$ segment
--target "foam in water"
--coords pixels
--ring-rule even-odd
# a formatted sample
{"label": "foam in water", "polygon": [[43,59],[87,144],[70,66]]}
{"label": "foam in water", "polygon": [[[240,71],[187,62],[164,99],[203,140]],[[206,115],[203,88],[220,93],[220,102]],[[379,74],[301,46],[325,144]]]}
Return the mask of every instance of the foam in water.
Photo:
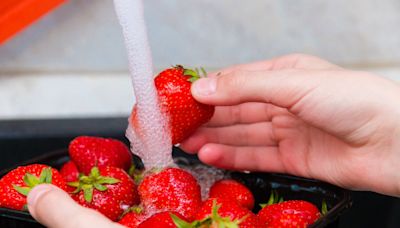
{"label": "foam in water", "polygon": [[143,4],[142,0],[114,0],[115,9],[121,26],[127,51],[130,72],[136,99],[136,113],[137,121],[133,124],[130,117],[130,123],[127,129],[127,136],[131,143],[132,151],[141,158],[147,170],[153,167],[165,167],[173,163],[171,152],[172,151],[171,138],[168,130],[167,121],[160,112],[153,79],[153,69],[150,49],[148,41],[143,12]]}
{"label": "foam in water", "polygon": [[208,166],[201,163],[196,163],[194,164],[185,158],[179,157],[181,158],[175,158],[175,162],[177,163],[180,168],[184,169],[190,173],[195,177],[201,188],[201,195],[203,200],[206,200],[208,198],[208,194],[211,186],[218,180],[230,178],[230,173],[224,170],[218,169],[217,168]]}

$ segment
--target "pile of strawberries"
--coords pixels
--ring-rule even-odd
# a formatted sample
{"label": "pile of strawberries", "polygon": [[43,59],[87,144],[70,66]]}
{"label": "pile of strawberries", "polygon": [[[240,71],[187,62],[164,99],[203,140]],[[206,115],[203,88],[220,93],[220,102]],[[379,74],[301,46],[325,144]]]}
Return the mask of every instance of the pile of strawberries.
{"label": "pile of strawberries", "polygon": [[255,201],[251,191],[244,185],[232,179],[219,180],[213,184],[209,191],[209,198],[202,202],[200,186],[195,178],[188,172],[182,169],[173,167],[149,170],[146,174],[133,169],[132,156],[127,146],[123,142],[113,139],[85,136],[81,136],[74,139],[69,146],[69,153],[71,160],[64,164],[59,171],[46,165],[36,164],[19,167],[11,171],[0,180],[0,207],[4,207],[19,210],[26,210],[26,196],[33,187],[39,184],[46,183],[53,184],[68,192],[73,199],[81,205],[98,211],[112,220],[129,227],[257,227],[304,227],[312,223],[320,217],[320,212],[314,205],[308,202],[297,200],[278,202],[274,201],[260,210],[257,214],[252,212]]}
{"label": "pile of strawberries", "polygon": [[[144,173],[139,170],[135,170],[132,161],[132,155],[127,146],[118,140],[98,137],[81,136],[74,139],[69,146],[70,161],[64,164],[59,171],[46,165],[38,164],[33,164],[17,168],[11,171],[0,179],[0,206],[17,210],[27,210],[26,203],[26,197],[32,188],[40,184],[52,184],[68,192],[73,199],[82,206],[96,210],[110,219],[128,227],[178,227],[182,228],[199,227],[249,227],[253,228],[264,227],[305,227],[318,219],[321,215],[318,209],[309,202],[297,200],[278,202],[272,200],[256,214],[252,211],[254,207],[254,197],[249,189],[241,183],[231,179],[216,181],[209,190],[209,196],[204,202],[201,198],[201,189],[195,178],[189,173],[183,169],[172,167],[153,169]],[[154,80],[162,113],[168,116],[172,144],[180,143],[200,126],[210,120],[214,112],[214,107],[198,103],[191,95],[190,91],[191,83],[205,75],[205,71],[191,70],[178,65],[160,73]],[[140,129],[140,122],[137,117],[135,106],[129,121],[132,126]]]}

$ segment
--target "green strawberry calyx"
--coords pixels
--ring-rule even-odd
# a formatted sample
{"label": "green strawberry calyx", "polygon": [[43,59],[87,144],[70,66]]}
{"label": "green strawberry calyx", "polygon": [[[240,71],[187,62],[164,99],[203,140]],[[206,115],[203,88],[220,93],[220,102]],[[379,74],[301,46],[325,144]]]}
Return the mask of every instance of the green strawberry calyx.
{"label": "green strawberry calyx", "polygon": [[180,68],[181,68],[185,71],[183,71],[183,75],[188,76],[188,81],[192,83],[197,80],[203,77],[207,77],[207,73],[203,67],[191,69],[182,67],[183,66],[178,65],[175,67]]}
{"label": "green strawberry calyx", "polygon": [[121,181],[115,178],[105,176],[101,176],[98,167],[94,166],[91,170],[90,174],[87,176],[83,175],[79,177],[79,181],[73,182],[68,182],[67,185],[77,188],[72,192],[72,194],[76,194],[83,190],[84,195],[84,198],[86,202],[91,203],[91,202],[93,198],[93,193],[94,189],[95,189],[102,192],[108,190],[107,186],[105,185],[115,184]]}
{"label": "green strawberry calyx", "polygon": [[279,197],[279,195],[277,191],[276,190],[272,190],[269,198],[268,202],[263,204],[259,204],[261,208],[263,208],[270,205],[283,202],[284,201],[282,197]]}
{"label": "green strawberry calyx", "polygon": [[26,186],[22,186],[14,185],[13,183],[13,188],[22,195],[27,196],[29,192],[30,192],[32,188],[40,184],[51,184],[52,182],[52,171],[51,167],[49,167],[42,169],[42,170],[39,177],[36,176],[28,172],[24,175],[23,180]]}
{"label": "green strawberry calyx", "polygon": [[325,198],[322,202],[321,211],[322,216],[326,215],[328,212],[328,208]]}
{"label": "green strawberry calyx", "polygon": [[232,228],[238,228],[240,223],[242,223],[248,216],[246,215],[239,219],[232,220],[229,216],[225,217],[221,217],[218,213],[218,211],[221,206],[219,203],[218,205],[215,199],[213,202],[212,211],[210,215],[205,218],[201,220],[196,220],[190,223],[185,221],[181,219],[177,216],[171,213],[170,215],[175,225],[179,228],[190,228],[211,227]]}
{"label": "green strawberry calyx", "polygon": [[132,177],[135,183],[135,184],[139,185],[143,179],[144,177],[144,171],[139,169],[133,164],[132,164],[129,169],[128,172],[129,176]]}
{"label": "green strawberry calyx", "polygon": [[126,215],[126,214],[131,213],[139,214],[144,213],[144,210],[142,206],[138,205],[135,205],[131,207],[126,210],[121,214],[120,219]]}

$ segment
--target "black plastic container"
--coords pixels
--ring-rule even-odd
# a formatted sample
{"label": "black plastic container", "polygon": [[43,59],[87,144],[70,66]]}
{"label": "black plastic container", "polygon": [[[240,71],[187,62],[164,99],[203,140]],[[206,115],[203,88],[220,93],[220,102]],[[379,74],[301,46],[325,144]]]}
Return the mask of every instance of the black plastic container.
{"label": "black plastic container", "polygon": [[[350,193],[346,190],[323,182],[302,178],[279,174],[253,173],[246,173],[232,172],[231,177],[240,181],[250,188],[255,197],[256,205],[267,202],[272,189],[276,190],[285,200],[294,199],[301,199],[309,201],[321,208],[322,201],[326,201],[328,208],[328,213],[308,227],[316,228],[325,227],[331,228],[338,227],[339,216],[350,207],[352,202],[350,197]],[[21,228],[30,228],[43,227],[32,218],[28,213],[4,208],[0,208],[0,227]],[[66,150],[59,150],[38,157],[9,168],[0,172],[0,177],[16,167],[34,163],[46,164],[56,168],[60,168],[62,164],[69,160],[68,154]],[[198,161],[192,157],[189,158],[190,163],[197,163]],[[180,156],[178,151],[174,151],[176,156]],[[255,207],[255,212],[259,210],[259,207]]]}

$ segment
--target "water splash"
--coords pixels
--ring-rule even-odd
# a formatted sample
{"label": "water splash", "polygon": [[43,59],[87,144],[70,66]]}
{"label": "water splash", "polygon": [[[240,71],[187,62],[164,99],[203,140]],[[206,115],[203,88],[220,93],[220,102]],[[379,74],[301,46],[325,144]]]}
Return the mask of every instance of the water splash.
{"label": "water splash", "polygon": [[154,82],[153,70],[151,54],[144,18],[143,5],[142,0],[114,0],[114,5],[122,30],[128,57],[129,67],[136,100],[135,108],[136,116],[135,122],[131,118],[126,132],[127,136],[131,143],[131,148],[134,154],[138,155],[142,160],[147,170],[153,167],[164,167],[169,165],[173,162],[171,153],[172,149],[171,140],[167,125],[167,121],[160,112]]}
{"label": "water splash", "polygon": [[213,167],[208,166],[201,163],[194,162],[190,162],[188,159],[181,157],[174,159],[175,163],[181,168],[184,169],[193,175],[199,184],[201,188],[201,195],[203,200],[207,200],[209,192],[211,186],[218,180],[230,178],[230,172],[228,172],[224,170]]}

